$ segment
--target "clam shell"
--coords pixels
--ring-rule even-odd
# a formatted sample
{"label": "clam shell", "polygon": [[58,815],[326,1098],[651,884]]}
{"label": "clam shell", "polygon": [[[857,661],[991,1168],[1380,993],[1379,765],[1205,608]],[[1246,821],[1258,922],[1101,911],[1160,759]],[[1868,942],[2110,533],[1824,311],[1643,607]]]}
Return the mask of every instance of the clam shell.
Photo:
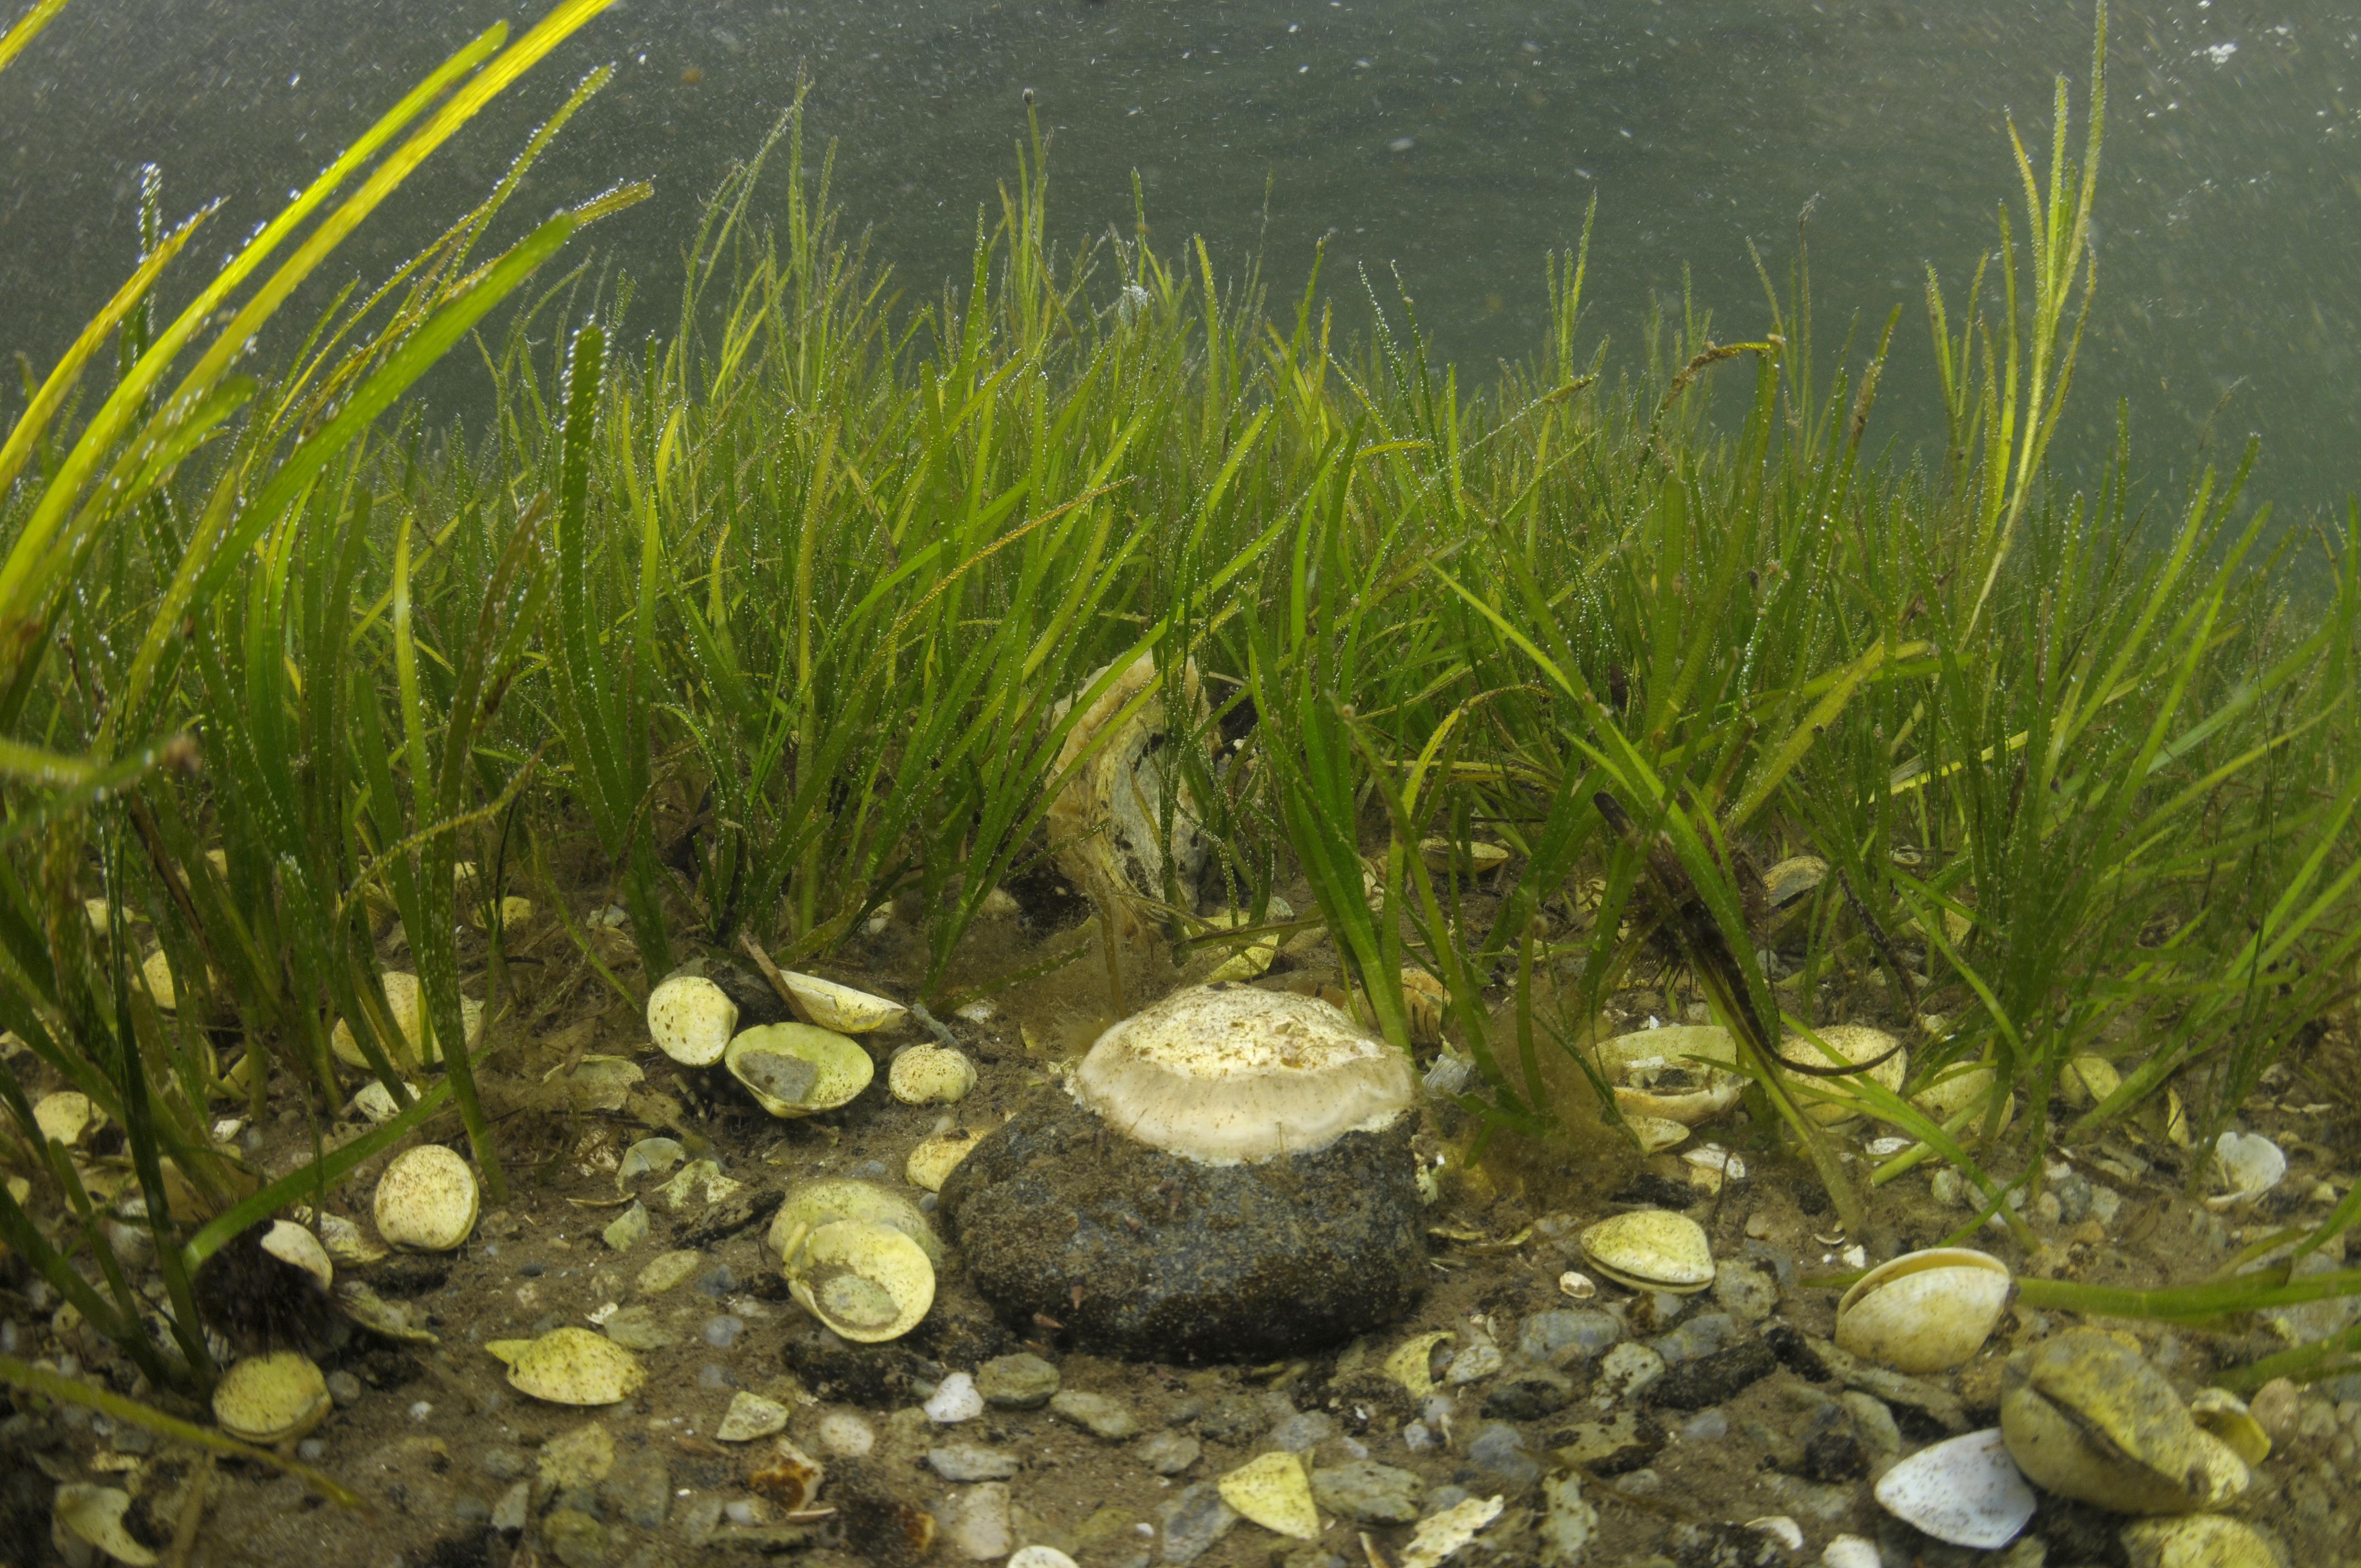
{"label": "clam shell", "polygon": [[2011,1458],[2000,1431],[1988,1429],[1935,1443],[1894,1465],[1877,1482],[1873,1495],[1887,1512],[1921,1531],[1950,1544],[1980,1551],[1995,1551],[2011,1543],[2029,1522],[2037,1508],[2037,1497]]}
{"label": "clam shell", "polygon": [[1636,1138],[1643,1153],[1655,1153],[1675,1147],[1690,1136],[1692,1129],[1682,1123],[1665,1118],[1642,1115],[1626,1116],[1626,1124]]}
{"label": "clam shell", "polygon": [[874,1074],[874,1065],[867,1052],[843,1035],[804,1024],[774,1024],[743,1031],[731,1041],[723,1057],[729,1070],[773,1116],[784,1118],[801,1117],[846,1104],[866,1088]]}
{"label": "clam shell", "polygon": [[1260,1455],[1221,1477],[1216,1486],[1223,1501],[1243,1517],[1279,1534],[1309,1541],[1321,1533],[1318,1514],[1302,1460],[1293,1452],[1275,1452]]}
{"label": "clam shell", "polygon": [[634,1394],[645,1382],[646,1372],[631,1352],[609,1339],[587,1330],[568,1325],[530,1341],[488,1342],[486,1351],[509,1364],[508,1381],[522,1392],[548,1402],[577,1406],[598,1406],[620,1402]]}
{"label": "clam shell", "polygon": [[1422,1399],[1434,1388],[1433,1359],[1437,1347],[1450,1341],[1455,1336],[1446,1330],[1414,1335],[1389,1355],[1383,1365],[1385,1374],[1405,1389],[1413,1400]]}
{"label": "clam shell", "polygon": [[[1938,1123],[1945,1123],[1963,1110],[1984,1105],[1997,1082],[1993,1068],[1979,1060],[1950,1063],[1911,1097],[1911,1104]],[[2004,1130],[2014,1118],[2015,1103],[2012,1096],[2002,1111],[2000,1128]],[[1971,1137],[1982,1132],[1979,1119],[1964,1126],[1961,1134]]]}
{"label": "clam shell", "polygon": [[330,1254],[312,1231],[284,1220],[273,1220],[259,1243],[264,1252],[313,1276],[324,1290],[334,1288],[334,1270]]}
{"label": "clam shell", "polygon": [[1642,1210],[1617,1216],[1590,1226],[1579,1235],[1583,1254],[1603,1275],[1636,1289],[1687,1294],[1702,1290],[1711,1284],[1717,1270],[1704,1229],[1685,1216],[1664,1210]]}
{"label": "clam shell", "polygon": [[177,993],[172,970],[167,954],[159,948],[148,956],[142,965],[142,976],[159,1009],[168,1012],[177,1011]]}
{"label": "clam shell", "polygon": [[[406,1047],[390,1052],[393,1065],[405,1070],[441,1060],[440,1044],[427,1041],[420,981],[415,974],[390,970],[380,976],[387,1003]],[[345,1020],[339,1019],[331,1033],[331,1047],[337,1058],[350,1066],[365,1069],[368,1063]],[[476,999],[461,998],[463,1030],[467,1045],[472,1047],[481,1035],[483,1003]]]}
{"label": "clam shell", "polygon": [[911,1184],[930,1191],[939,1191],[951,1171],[975,1148],[979,1140],[975,1133],[957,1128],[925,1138],[915,1147],[906,1162],[906,1178]]}
{"label": "clam shell", "polygon": [[2076,1329],[2020,1350],[2010,1357],[2002,1376],[2001,1421],[2010,1454],[2029,1479],[2046,1489],[2121,1513],[2180,1513],[2214,1506],[2246,1489],[2246,1465],[2226,1446],[2199,1427],[2169,1382],[2140,1355],[2109,1332]]}
{"label": "clam shell", "polygon": [[974,1065],[962,1052],[936,1046],[918,1046],[899,1053],[889,1069],[889,1089],[895,1099],[907,1104],[951,1104],[962,1100],[974,1086],[977,1076]]}
{"label": "clam shell", "polygon": [[1905,1254],[1874,1268],[1845,1292],[1837,1309],[1836,1343],[1854,1354],[1913,1376],[1940,1371],[1960,1365],[1976,1354],[1990,1334],[2014,1288],[2011,1274],[1998,1259],[1968,1248],[1936,1248]]}
{"label": "clam shell", "polygon": [[783,970],[780,979],[814,1025],[843,1035],[879,1032],[899,1026],[909,1010],[902,1003],[815,976]]}
{"label": "clam shell", "polygon": [[738,1006],[718,984],[699,975],[676,974],[661,982],[650,992],[645,1010],[648,1027],[655,1046],[670,1058],[684,1065],[705,1068],[720,1059],[732,1039],[738,1016]]}
{"label": "clam shell", "polygon": [[58,1091],[43,1096],[34,1106],[34,1121],[43,1137],[70,1148],[104,1118],[87,1096],[76,1091]]}
{"label": "clam shell", "polygon": [[[92,1548],[128,1568],[151,1568],[160,1561],[156,1553],[130,1534],[122,1520],[133,1499],[123,1489],[71,1482],[58,1487],[53,1499],[52,1541],[66,1562],[84,1560]],[[68,1556],[67,1537],[75,1542],[80,1557]]]}
{"label": "clam shell", "polygon": [[2247,1465],[2260,1465],[2272,1452],[2272,1440],[2244,1402],[2224,1388],[2209,1387],[2198,1390],[2188,1401],[2191,1414],[2199,1426],[2226,1445]]}
{"label": "clam shell", "polygon": [[2119,1535],[2132,1568],[2286,1568],[2287,1558],[2263,1535],[2244,1522],[2212,1515],[2191,1515],[2175,1518],[2141,1520],[2125,1527]]}
{"label": "clam shell", "polygon": [[[1820,1046],[1800,1036],[1783,1036],[1779,1049],[1784,1061],[1815,1069],[1836,1067],[1839,1059],[1849,1063],[1878,1062],[1867,1070],[1868,1078],[1897,1094],[1905,1080],[1907,1055],[1892,1034],[1867,1025],[1839,1025],[1817,1030]],[[1858,1114],[1855,1105],[1848,1102],[1808,1098],[1803,1109],[1815,1122],[1832,1127]],[[1801,1080],[1836,1088],[1844,1080],[1822,1078]]]}
{"label": "clam shell", "polygon": [[1737,1048],[1728,1031],[1717,1025],[1675,1025],[1628,1033],[1609,1039],[1598,1047],[1598,1066],[1613,1090],[1618,1105],[1628,1117],[1649,1117],[1694,1126],[1726,1113],[1737,1104],[1744,1080],[1723,1064],[1735,1064]]}
{"label": "clam shell", "polygon": [[2083,1055],[2073,1058],[2065,1073],[2060,1075],[2060,1087],[2070,1103],[2079,1105],[2093,1102],[2103,1102],[2120,1087],[2121,1077],[2114,1066],[2104,1058],[2094,1055]]}
{"label": "clam shell", "polygon": [[217,1424],[230,1435],[257,1444],[270,1445],[302,1438],[327,1416],[333,1405],[320,1369],[310,1359],[295,1352],[284,1351],[242,1360],[232,1366],[215,1386],[212,1402]]}
{"label": "clam shell", "polygon": [[764,1240],[772,1252],[785,1257],[800,1228],[806,1234],[835,1222],[851,1220],[884,1224],[902,1232],[921,1246],[933,1266],[942,1266],[942,1248],[926,1215],[906,1193],[881,1184],[851,1178],[829,1178],[802,1183],[790,1190],[775,1213]]}
{"label": "clam shell", "polygon": [[1790,904],[1817,888],[1826,879],[1828,863],[1817,856],[1800,855],[1779,861],[1763,872],[1763,882],[1770,904],[1775,908]]}
{"label": "clam shell", "polygon": [[[1206,975],[1204,983],[1252,981],[1268,971],[1279,948],[1279,938],[1275,935],[1260,938],[1235,950]],[[1208,928],[1235,930],[1249,924],[1249,913],[1231,908],[1207,920]],[[1268,900],[1264,924],[1271,926],[1294,919],[1293,906],[1275,895]]]}
{"label": "clam shell", "polygon": [[1471,840],[1462,847],[1444,837],[1430,837],[1421,840],[1418,847],[1421,859],[1431,872],[1446,874],[1455,872],[1479,876],[1505,864],[1512,858],[1511,851],[1502,846],[1480,840]]}
{"label": "clam shell", "polygon": [[[1064,781],[1047,810],[1047,829],[1060,869],[1084,894],[1114,904],[1110,913],[1122,943],[1133,946],[1147,935],[1146,919],[1130,898],[1161,898],[1168,871],[1181,886],[1193,886],[1209,850],[1197,805],[1172,759],[1163,755],[1167,741],[1203,723],[1207,713],[1196,664],[1186,661],[1156,689],[1159,674],[1152,653],[1143,653],[1123,669],[1071,723],[1051,774]],[[1113,668],[1108,664],[1085,676],[1080,691],[1085,693]],[[1063,720],[1075,700],[1070,696],[1052,708],[1053,720]]]}
{"label": "clam shell", "polygon": [[2214,1151],[2215,1174],[2228,1191],[2204,1200],[2207,1207],[2219,1212],[2255,1201],[2279,1185],[2285,1176],[2288,1165],[2284,1152],[2267,1136],[2227,1131],[2219,1135]]}
{"label": "clam shell", "polygon": [[423,1144],[405,1152],[390,1164],[378,1184],[374,1201],[374,1217],[379,1235],[391,1245],[433,1252],[452,1251],[466,1242],[478,1214],[479,1196],[477,1182],[466,1161],[447,1146]]}
{"label": "clam shell", "polygon": [[807,1233],[783,1264],[792,1296],[814,1317],[841,1337],[859,1343],[882,1343],[905,1335],[923,1320],[935,1296],[935,1271],[926,1250],[907,1234],[893,1226],[871,1222],[842,1219]]}

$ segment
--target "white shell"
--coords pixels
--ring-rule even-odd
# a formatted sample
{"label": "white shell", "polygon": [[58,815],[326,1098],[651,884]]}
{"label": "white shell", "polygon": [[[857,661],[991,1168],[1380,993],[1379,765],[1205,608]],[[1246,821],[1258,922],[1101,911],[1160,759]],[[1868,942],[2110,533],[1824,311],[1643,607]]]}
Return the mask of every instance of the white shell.
{"label": "white shell", "polygon": [[373,1213],[379,1235],[390,1245],[425,1251],[451,1251],[462,1245],[471,1232],[478,1212],[479,1197],[477,1182],[465,1159],[448,1148],[439,1145],[422,1145],[404,1152],[389,1166],[377,1187]]}
{"label": "white shell", "polygon": [[2254,1201],[2278,1186],[2285,1176],[2288,1164],[2285,1155],[2274,1142],[2266,1136],[2228,1131],[2221,1134],[2216,1142],[2214,1162],[2217,1175],[2229,1191],[2205,1200],[2207,1208],[2220,1212]]}
{"label": "white shell", "polygon": [[2014,1541],[2032,1518],[2037,1503],[2035,1493],[2009,1456],[1998,1429],[1987,1429],[1934,1444],[1895,1465],[1875,1485],[1875,1499],[1890,1513],[1925,1533],[1950,1544],[1981,1551],[1996,1551]]}
{"label": "white shell", "polygon": [[1971,1358],[1989,1337],[2015,1286],[2008,1268],[1996,1258],[1969,1248],[1935,1248],[1905,1254],[1875,1267],[1845,1292],[1837,1309],[1836,1343],[1850,1354],[1907,1374],[1919,1375],[1951,1369]]}
{"label": "white shell", "polygon": [[259,1244],[265,1252],[285,1263],[303,1270],[314,1277],[324,1290],[334,1288],[334,1267],[327,1250],[311,1231],[286,1220],[273,1220]]}
{"label": "white shell", "polygon": [[269,1445],[299,1439],[313,1431],[328,1414],[333,1405],[320,1369],[305,1356],[289,1350],[239,1361],[216,1383],[212,1403],[217,1423],[227,1434],[250,1442]]}
{"label": "white shell", "polygon": [[978,1077],[973,1063],[961,1052],[938,1046],[921,1045],[903,1051],[895,1058],[889,1071],[889,1089],[896,1100],[908,1104],[951,1104],[964,1098],[972,1089]]}
{"label": "white shell", "polygon": [[909,1010],[902,1003],[815,976],[783,970],[781,978],[794,999],[817,1026],[847,1035],[878,1032],[899,1026]]}
{"label": "white shell", "polygon": [[1832,1538],[1824,1549],[1820,1559],[1821,1568],[1883,1568],[1882,1558],[1874,1543],[1858,1535],[1843,1534]]}
{"label": "white shell", "polygon": [[[432,1051],[427,1048],[423,997],[417,975],[401,971],[387,971],[380,976],[386,1001],[406,1047],[390,1053],[394,1067],[406,1069],[438,1062],[441,1057],[439,1041]],[[368,1063],[345,1020],[339,1019],[331,1033],[331,1047],[337,1058],[350,1066],[365,1069]],[[460,1003],[464,1035],[468,1047],[473,1047],[481,1035],[483,1006],[480,1001],[463,997]]]}
{"label": "white shell", "polygon": [[797,1118],[840,1106],[854,1099],[874,1077],[874,1063],[865,1050],[842,1035],[809,1025],[789,1023],[759,1026],[741,1033],[731,1041],[723,1058],[729,1070],[774,1117]]}
{"label": "white shell", "polygon": [[1597,1295],[1598,1286],[1588,1276],[1575,1270],[1567,1270],[1561,1273],[1557,1283],[1560,1292],[1569,1299],[1579,1300],[1590,1299]]}
{"label": "white shell", "polygon": [[653,1043],[670,1058],[686,1066],[705,1067],[719,1060],[734,1035],[739,1008],[719,986],[700,975],[675,974],[652,990],[646,1006],[646,1020]]}
{"label": "white shell", "polygon": [[925,1249],[906,1233],[884,1223],[851,1220],[832,1222],[809,1232],[787,1252],[783,1265],[792,1296],[814,1317],[841,1337],[859,1343],[882,1343],[905,1335],[926,1316],[935,1295],[935,1270]]}
{"label": "white shell", "polygon": [[1712,1283],[1716,1269],[1708,1241],[1701,1226],[1683,1215],[1662,1210],[1642,1210],[1617,1216],[1587,1227],[1578,1237],[1583,1255],[1604,1275],[1633,1288],[1681,1294],[1698,1292]]}

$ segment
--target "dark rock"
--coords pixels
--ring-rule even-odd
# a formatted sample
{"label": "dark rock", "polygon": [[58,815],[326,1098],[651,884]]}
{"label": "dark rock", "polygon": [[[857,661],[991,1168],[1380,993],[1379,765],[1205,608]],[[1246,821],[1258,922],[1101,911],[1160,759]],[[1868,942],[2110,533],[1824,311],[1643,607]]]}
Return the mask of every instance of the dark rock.
{"label": "dark rock", "polygon": [[874,1409],[915,1403],[912,1387],[931,1365],[906,1349],[893,1344],[857,1344],[842,1339],[814,1321],[790,1332],[782,1348],[783,1359],[818,1395]]}
{"label": "dark rock", "polygon": [[653,1531],[663,1528],[671,1497],[671,1476],[664,1453],[654,1449],[642,1449],[620,1456],[612,1470],[598,1485],[599,1497],[606,1508],[640,1530]]}
{"label": "dark rock", "polygon": [[1679,1568],[1770,1568],[1785,1555],[1784,1544],[1766,1532],[1727,1521],[1708,1524],[1683,1524],[1675,1530],[1671,1541],[1672,1554]]}
{"label": "dark rock", "polygon": [[[980,1292],[1013,1321],[1048,1314],[1085,1344],[1164,1361],[1192,1356],[1271,1359],[1334,1343],[1399,1321],[1416,1303],[1425,1283],[1423,1223],[1408,1116],[1378,1133],[1353,1132],[1313,1152],[1238,1166],[1207,1165],[1131,1142],[1060,1091],[1036,1093],[1007,1124],[985,1136],[944,1185],[939,1210]],[[1088,1281],[1078,1302],[1072,1282]]]}
{"label": "dark rock", "polygon": [[1570,1378],[1547,1365],[1528,1363],[1510,1365],[1488,1389],[1481,1406],[1484,1416],[1512,1420],[1531,1420],[1553,1414],[1571,1404],[1576,1390]]}
{"label": "dark rock", "polygon": [[1675,1409],[1693,1410],[1722,1403],[1773,1372],[1778,1364],[1772,1348],[1761,1342],[1750,1342],[1671,1367],[1648,1388],[1645,1395],[1652,1404]]}
{"label": "dark rock", "polygon": [[381,1297],[406,1299],[442,1290],[448,1278],[451,1262],[442,1255],[400,1254],[379,1264],[369,1274],[369,1286]]}
{"label": "dark rock", "polygon": [[1801,1467],[1804,1476],[1819,1483],[1837,1484],[1856,1480],[1866,1475],[1870,1458],[1855,1434],[1841,1428],[1830,1428],[1808,1437],[1804,1446]]}
{"label": "dark rock", "polygon": [[1806,1381],[1815,1383],[1829,1381],[1836,1376],[1806,1335],[1787,1323],[1773,1322],[1765,1327],[1763,1342],[1780,1363]]}
{"label": "dark rock", "polygon": [[1622,1187],[1610,1195],[1610,1202],[1641,1208],[1685,1211],[1705,1197],[1704,1190],[1686,1181],[1673,1179],[1644,1171],[1636,1174]]}

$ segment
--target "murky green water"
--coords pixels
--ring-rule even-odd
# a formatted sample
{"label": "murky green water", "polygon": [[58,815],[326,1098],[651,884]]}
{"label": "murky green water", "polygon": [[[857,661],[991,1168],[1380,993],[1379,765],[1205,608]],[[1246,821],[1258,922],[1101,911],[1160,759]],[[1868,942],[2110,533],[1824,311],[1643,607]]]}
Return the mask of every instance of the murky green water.
{"label": "murky green water", "polygon": [[[668,280],[693,208],[730,157],[752,147],[808,72],[817,129],[840,138],[838,192],[910,291],[928,296],[962,269],[978,207],[1010,171],[1028,86],[1053,137],[1059,227],[1075,237],[1131,226],[1135,170],[1156,239],[1170,250],[1202,231],[1225,272],[1259,255],[1276,290],[1291,293],[1323,236],[1346,321],[1367,323],[1362,269],[1390,302],[1397,272],[1443,350],[1469,367],[1528,353],[1542,320],[1542,255],[1571,243],[1591,195],[1600,202],[1593,323],[1631,345],[1648,299],[1677,292],[1685,266],[1724,336],[1761,331],[1765,314],[1745,241],[1783,268],[1807,202],[1824,348],[1858,309],[1869,332],[1895,303],[1905,307],[1883,428],[1915,437],[1930,405],[1921,264],[1963,280],[2013,185],[2003,111],[2046,137],[2051,72],[2086,73],[2090,12],[2083,5],[1600,0],[1592,4],[1301,0],[1281,5],[1114,0],[993,5],[903,0],[625,0],[447,160],[354,260],[375,272],[497,174],[523,128],[595,62],[620,60],[619,78],[537,176],[522,211],[534,214],[624,177],[653,176],[660,197],[601,232],[603,253]],[[2101,288],[2068,459],[2085,462],[2127,398],[2144,472],[2159,483],[2258,430],[2267,437],[2263,490],[2304,510],[2334,501],[2355,480],[2348,450],[2361,421],[2361,270],[2350,258],[2361,215],[2361,15],[2343,6],[2172,0],[2117,9],[2100,226]],[[0,310],[9,347],[52,354],[127,266],[137,163],[162,162],[174,211],[226,193],[225,240],[469,32],[515,10],[489,0],[214,0],[203,5],[81,0],[0,84]]]}

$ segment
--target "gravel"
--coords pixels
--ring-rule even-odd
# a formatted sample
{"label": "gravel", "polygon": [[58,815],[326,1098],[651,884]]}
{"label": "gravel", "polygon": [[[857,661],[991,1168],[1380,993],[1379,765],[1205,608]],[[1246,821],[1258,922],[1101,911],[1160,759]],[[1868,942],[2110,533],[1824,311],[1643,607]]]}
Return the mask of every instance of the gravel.
{"label": "gravel", "polygon": [[1010,1515],[1010,1490],[1004,1482],[987,1482],[975,1486],[954,1497],[949,1508],[946,1533],[950,1545],[961,1555],[979,1562],[1006,1557],[1014,1545]]}
{"label": "gravel", "polygon": [[975,1376],[975,1386],[986,1403],[996,1408],[1027,1409],[1045,1406],[1059,1391],[1061,1378],[1056,1367],[1041,1357],[1029,1354],[1016,1354],[986,1361]]}
{"label": "gravel", "polygon": [[1239,1516],[1225,1504],[1213,1483],[1199,1483],[1186,1488],[1157,1511],[1160,1541],[1159,1560],[1166,1563],[1185,1564],[1203,1554],[1237,1522]]}
{"label": "gravel", "polygon": [[1202,1454],[1202,1445],[1198,1439],[1182,1432],[1168,1430],[1154,1434],[1143,1441],[1137,1451],[1137,1455],[1152,1474],[1168,1476],[1180,1475],[1191,1467]]}
{"label": "gravel", "polygon": [[1310,1478],[1313,1497],[1322,1509],[1366,1524],[1403,1524],[1416,1522],[1425,1483],[1414,1472],[1365,1460],[1312,1471]]}
{"label": "gravel", "polygon": [[1119,1442],[1137,1434],[1140,1429],[1137,1419],[1125,1403],[1104,1395],[1075,1390],[1061,1390],[1049,1400],[1050,1412],[1107,1442]]}
{"label": "gravel", "polygon": [[930,1449],[927,1456],[927,1464],[946,1481],[967,1483],[1006,1480],[1017,1474],[1021,1462],[1016,1454],[977,1444],[961,1443]]}
{"label": "gravel", "polygon": [[1520,1328],[1518,1343],[1519,1353],[1529,1361],[1562,1367],[1603,1354],[1623,1337],[1623,1326],[1614,1316],[1600,1310],[1551,1310],[1526,1317]]}

